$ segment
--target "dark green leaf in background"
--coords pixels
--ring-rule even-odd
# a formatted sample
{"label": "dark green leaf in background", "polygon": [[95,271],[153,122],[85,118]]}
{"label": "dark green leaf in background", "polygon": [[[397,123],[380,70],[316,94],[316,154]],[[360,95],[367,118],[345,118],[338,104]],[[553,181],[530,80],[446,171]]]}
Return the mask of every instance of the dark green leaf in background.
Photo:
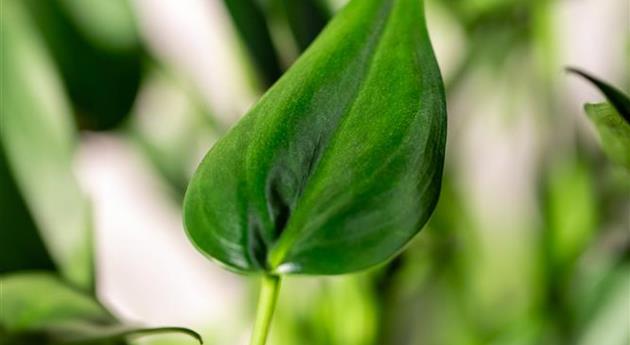
{"label": "dark green leaf in background", "polygon": [[54,271],[56,268],[39,234],[37,227],[19,190],[8,164],[2,142],[0,139],[0,218],[1,222],[0,237],[0,274],[21,270],[37,269]]}
{"label": "dark green leaf in background", "polygon": [[[142,69],[141,59],[142,53],[133,30],[135,23],[127,0],[110,0],[106,1],[92,0],[22,0],[42,35],[55,63],[58,67],[65,87],[72,103],[79,127],[93,130],[106,130],[118,126],[128,115],[133,104],[140,84]],[[102,26],[97,23],[107,23]]]}
{"label": "dark green leaf in background", "polygon": [[290,27],[297,45],[301,51],[305,50],[323,29],[329,19],[330,15],[324,5],[319,0],[302,0],[298,1],[292,0],[281,0]]}
{"label": "dark green leaf in background", "polygon": [[192,179],[184,203],[185,225],[190,238],[201,251],[232,269],[243,272],[266,271],[275,273],[342,274],[376,265],[398,253],[422,227],[435,207],[439,195],[446,134],[446,112],[442,81],[427,33],[422,0],[354,0],[334,19],[305,53],[236,126],[209,151]]}
{"label": "dark green leaf in background", "polygon": [[263,80],[264,84],[269,85],[273,84],[280,76],[282,72],[279,61],[271,36],[264,12],[259,3],[255,0],[224,0],[225,5],[241,38],[245,45],[257,69]]}

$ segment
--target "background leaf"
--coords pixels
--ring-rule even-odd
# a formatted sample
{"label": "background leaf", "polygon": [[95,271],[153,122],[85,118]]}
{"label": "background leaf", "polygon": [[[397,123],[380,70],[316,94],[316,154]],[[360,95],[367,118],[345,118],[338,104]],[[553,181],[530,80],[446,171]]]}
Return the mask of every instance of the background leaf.
{"label": "background leaf", "polygon": [[67,286],[52,274],[32,272],[4,276],[0,278],[0,290],[2,301],[2,313],[0,313],[0,328],[6,333],[0,343],[4,345],[57,344],[120,344],[128,336],[173,332],[185,334],[194,338],[202,344],[201,337],[195,332],[185,328],[175,327],[145,328],[122,325],[103,307],[90,296]]}
{"label": "background leaf", "polygon": [[579,69],[569,68],[568,71],[581,76],[595,85],[608,99],[609,103],[589,104],[585,104],[585,110],[591,120],[595,125],[600,135],[603,149],[612,160],[630,171],[630,98],[619,90]]}
{"label": "background leaf", "polygon": [[[2,23],[2,85],[11,85],[3,89],[1,141],[8,167],[35,223],[57,267],[65,278],[78,286],[89,288],[93,285],[92,248],[90,230],[90,216],[88,204],[79,187],[72,170],[72,157],[76,139],[70,118],[71,110],[61,90],[59,79],[38,37],[33,31],[28,18],[22,10],[21,3],[10,0],[3,0]],[[19,220],[12,228],[2,227],[7,236],[30,229],[19,227]]]}
{"label": "background leaf", "polygon": [[50,325],[67,323],[73,321],[80,320],[97,324],[115,324],[115,319],[108,312],[88,295],[65,285],[60,279],[49,273],[37,272],[21,273],[2,276],[0,281],[2,288],[3,311],[0,315],[0,320],[5,330],[12,332],[19,332],[39,329]]}
{"label": "background leaf", "polygon": [[568,70],[579,75],[583,77],[592,83],[602,92],[617,111],[621,116],[625,119],[626,123],[630,125],[630,100],[627,95],[620,91],[614,87],[587,73],[578,69],[570,68]]}
{"label": "background leaf", "polygon": [[59,3],[63,11],[76,27],[77,31],[84,36],[87,42],[109,52],[116,53],[122,53],[136,50],[140,44],[140,40],[133,11],[129,0],[113,0],[109,1],[89,0],[54,0]]}
{"label": "background leaf", "polygon": [[585,105],[585,110],[595,125],[599,133],[601,139],[602,147],[611,160],[624,167],[630,171],[630,123],[624,120],[614,106],[610,103],[600,103],[598,104],[589,104]]}
{"label": "background leaf", "polygon": [[[116,0],[104,2],[96,1],[53,0],[49,1],[27,0],[22,1],[40,32],[54,62],[58,68],[74,110],[79,127],[94,130],[107,130],[118,126],[125,120],[133,104],[141,81],[142,65],[142,49],[134,35],[135,23],[127,0]],[[108,22],[107,27],[123,28],[121,34],[113,30],[94,29],[98,23]],[[130,37],[124,33],[131,33]],[[91,10],[83,8],[88,6]]]}
{"label": "background leaf", "polygon": [[277,55],[266,20],[263,9],[256,0],[224,0],[224,3],[229,12],[234,24],[254,63],[258,71],[262,78],[264,84],[269,85],[273,84],[280,76],[282,72]]}
{"label": "background leaf", "polygon": [[303,51],[310,45],[325,26],[330,17],[327,9],[321,1],[315,0],[303,0],[299,1],[287,0],[281,0],[282,5],[285,13],[295,41],[299,49]]}
{"label": "background leaf", "polygon": [[4,149],[0,139],[0,183],[2,187],[0,191],[0,219],[2,219],[2,229],[0,233],[0,274],[20,270],[38,269],[54,271],[56,268],[39,234],[37,227],[25,202],[16,184],[12,173],[9,168]]}

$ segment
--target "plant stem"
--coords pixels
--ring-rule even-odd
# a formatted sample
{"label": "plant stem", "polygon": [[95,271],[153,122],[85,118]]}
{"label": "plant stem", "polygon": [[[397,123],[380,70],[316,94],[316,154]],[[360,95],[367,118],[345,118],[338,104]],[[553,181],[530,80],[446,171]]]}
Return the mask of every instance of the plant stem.
{"label": "plant stem", "polygon": [[256,318],[251,340],[250,345],[265,345],[277,299],[280,283],[280,279],[278,276],[268,275],[264,275],[262,279],[261,287]]}

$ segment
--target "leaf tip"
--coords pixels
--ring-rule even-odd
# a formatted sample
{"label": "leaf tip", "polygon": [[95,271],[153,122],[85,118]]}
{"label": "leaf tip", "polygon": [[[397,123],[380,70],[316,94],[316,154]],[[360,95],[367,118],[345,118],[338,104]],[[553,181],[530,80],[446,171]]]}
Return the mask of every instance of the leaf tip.
{"label": "leaf tip", "polygon": [[588,80],[592,82],[595,80],[593,80],[594,78],[593,77],[584,71],[576,67],[571,66],[567,66],[566,68],[565,66],[565,72],[569,74],[573,74],[579,76]]}

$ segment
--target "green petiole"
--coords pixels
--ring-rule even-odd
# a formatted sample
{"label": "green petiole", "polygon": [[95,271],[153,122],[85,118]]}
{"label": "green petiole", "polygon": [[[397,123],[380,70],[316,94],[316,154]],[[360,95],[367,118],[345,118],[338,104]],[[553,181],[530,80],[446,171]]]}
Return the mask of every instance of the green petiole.
{"label": "green petiole", "polygon": [[251,338],[250,345],[265,345],[276,304],[278,293],[280,286],[280,277],[271,275],[263,275],[262,279],[261,288],[254,327]]}

